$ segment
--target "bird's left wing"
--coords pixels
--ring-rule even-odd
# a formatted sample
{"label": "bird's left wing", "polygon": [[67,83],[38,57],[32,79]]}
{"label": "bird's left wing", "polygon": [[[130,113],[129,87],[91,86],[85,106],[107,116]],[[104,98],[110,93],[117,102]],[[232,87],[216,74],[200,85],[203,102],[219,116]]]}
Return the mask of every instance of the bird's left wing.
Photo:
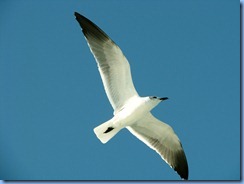
{"label": "bird's left wing", "polygon": [[171,167],[180,175],[182,179],[188,179],[188,166],[185,154],[179,139],[170,126],[164,123],[157,119],[150,113],[136,123],[131,126],[126,127],[129,131],[148,146],[157,152],[169,165]]}
{"label": "bird's left wing", "polygon": [[103,83],[107,96],[115,112],[120,110],[126,102],[128,100],[132,97],[138,95],[134,87],[131,75],[130,67],[129,63],[119,47],[110,39],[108,35],[101,30],[98,26],[85,17],[76,12],[75,13],[76,19],[79,23],[81,27],[89,46],[91,51],[95,57],[98,67]]}

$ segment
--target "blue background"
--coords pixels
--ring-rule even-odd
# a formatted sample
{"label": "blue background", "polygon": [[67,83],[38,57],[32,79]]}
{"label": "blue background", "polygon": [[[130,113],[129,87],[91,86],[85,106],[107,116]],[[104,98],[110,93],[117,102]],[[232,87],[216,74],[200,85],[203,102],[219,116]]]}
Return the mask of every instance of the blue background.
{"label": "blue background", "polygon": [[1,0],[0,5],[0,123],[0,179],[7,180],[110,180],[176,180],[180,178],[159,156],[127,131],[123,130],[104,146],[93,133],[93,128],[111,118],[113,111],[106,97],[94,59],[88,48],[80,28],[73,15],[74,11],[80,12],[98,25],[118,44],[130,62],[135,86],[140,96],[166,96],[170,99],[162,103],[153,110],[153,115],[172,126],[182,142],[189,164],[189,180],[235,180],[240,179],[240,19],[240,6],[237,0],[200,0],[116,1],[56,1]]}

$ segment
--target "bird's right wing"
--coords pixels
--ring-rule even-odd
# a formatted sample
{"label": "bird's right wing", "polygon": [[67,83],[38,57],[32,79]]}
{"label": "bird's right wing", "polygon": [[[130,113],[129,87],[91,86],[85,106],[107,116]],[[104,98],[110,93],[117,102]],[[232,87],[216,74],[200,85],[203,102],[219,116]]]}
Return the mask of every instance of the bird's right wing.
{"label": "bird's right wing", "polygon": [[179,139],[170,126],[164,123],[157,119],[150,113],[148,115],[137,123],[127,127],[128,130],[134,135],[148,146],[157,152],[162,158],[164,160],[168,163],[170,167],[171,167],[180,175],[182,179],[188,179],[188,166],[186,157],[183,149]]}
{"label": "bird's right wing", "polygon": [[119,47],[110,39],[108,35],[101,30],[98,26],[85,17],[76,12],[75,13],[76,19],[79,23],[81,27],[89,46],[91,51],[95,57],[98,67],[103,83],[107,96],[115,112],[119,110],[125,104],[127,100],[134,96],[138,96],[138,95],[134,87],[131,75],[130,66],[126,58],[123,54]]}

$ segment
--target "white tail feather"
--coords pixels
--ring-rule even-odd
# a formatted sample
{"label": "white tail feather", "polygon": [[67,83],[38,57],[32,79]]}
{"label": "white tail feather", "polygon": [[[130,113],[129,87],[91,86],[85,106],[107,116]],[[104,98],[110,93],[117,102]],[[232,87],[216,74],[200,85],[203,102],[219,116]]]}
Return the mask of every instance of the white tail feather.
{"label": "white tail feather", "polygon": [[[107,142],[121,130],[121,128],[115,127],[113,127],[112,122],[111,120],[108,121],[94,128],[94,131],[96,135],[101,142],[105,144]],[[110,131],[106,133],[105,133],[108,129],[110,127],[114,128]]]}

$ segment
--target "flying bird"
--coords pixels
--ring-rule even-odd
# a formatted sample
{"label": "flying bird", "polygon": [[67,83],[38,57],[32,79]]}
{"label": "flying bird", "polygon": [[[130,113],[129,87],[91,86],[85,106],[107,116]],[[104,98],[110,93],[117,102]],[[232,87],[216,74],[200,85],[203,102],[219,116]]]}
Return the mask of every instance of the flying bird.
{"label": "flying bird", "polygon": [[142,97],[139,96],[135,88],[132,80],[129,62],[124,55],[121,50],[109,36],[90,20],[76,12],[75,11],[75,16],[82,29],[84,35],[90,49],[95,58],[107,96],[114,110],[114,114],[113,118],[95,128],[94,129],[95,134],[102,143],[106,143],[122,129],[126,128],[136,137],[158,153],[165,162],[179,174],[182,179],[188,179],[188,166],[186,157],[180,141],[179,139],[172,129],[168,124],[164,123],[153,116],[150,111],[161,102],[168,99],[167,97],[162,97],[164,98],[154,96]]}

